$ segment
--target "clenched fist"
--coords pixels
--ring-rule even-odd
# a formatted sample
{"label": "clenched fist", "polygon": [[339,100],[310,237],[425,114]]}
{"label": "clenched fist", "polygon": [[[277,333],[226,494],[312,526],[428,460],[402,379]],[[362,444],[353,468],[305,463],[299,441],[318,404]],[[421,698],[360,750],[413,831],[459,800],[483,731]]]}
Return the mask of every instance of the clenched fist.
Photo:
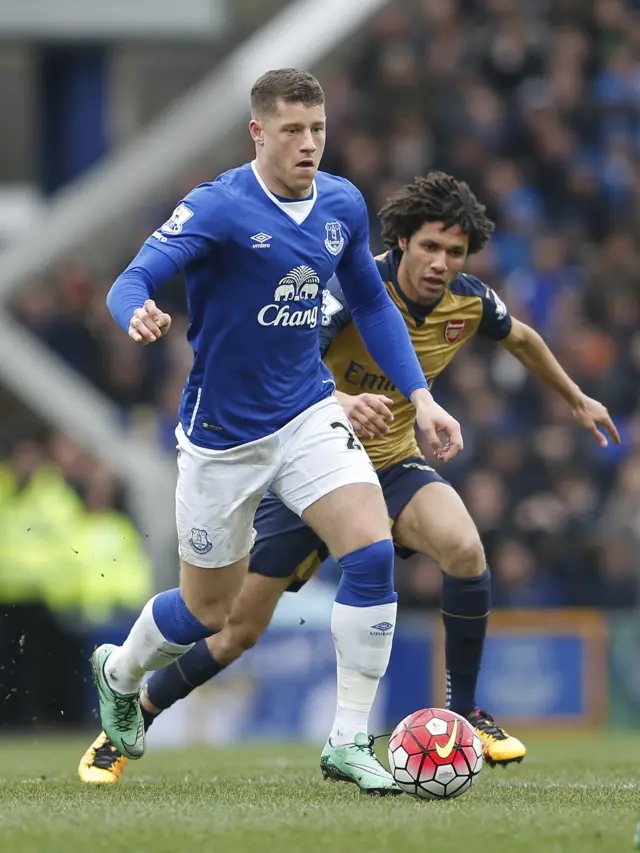
{"label": "clenched fist", "polygon": [[171,317],[159,309],[152,299],[145,302],[143,307],[135,310],[129,325],[128,334],[134,342],[144,345],[154,342],[168,333],[171,325]]}

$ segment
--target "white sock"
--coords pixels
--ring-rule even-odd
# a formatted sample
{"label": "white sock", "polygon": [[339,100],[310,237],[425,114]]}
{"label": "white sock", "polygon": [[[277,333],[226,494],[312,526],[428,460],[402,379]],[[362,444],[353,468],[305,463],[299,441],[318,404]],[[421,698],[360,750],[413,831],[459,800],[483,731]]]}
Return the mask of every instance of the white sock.
{"label": "white sock", "polygon": [[369,607],[355,607],[336,603],[333,608],[331,626],[337,658],[337,706],[336,715],[329,740],[334,747],[353,742],[356,734],[362,732],[368,735],[368,720],[380,680],[386,672],[391,651],[397,611],[397,602]]}
{"label": "white sock", "polygon": [[167,642],[157,626],[152,613],[153,598],[145,606],[122,646],[115,649],[109,658],[106,668],[107,681],[114,690],[124,694],[137,692],[141,686],[144,675],[149,671],[161,669],[168,665],[191,649],[193,644],[182,646]]}

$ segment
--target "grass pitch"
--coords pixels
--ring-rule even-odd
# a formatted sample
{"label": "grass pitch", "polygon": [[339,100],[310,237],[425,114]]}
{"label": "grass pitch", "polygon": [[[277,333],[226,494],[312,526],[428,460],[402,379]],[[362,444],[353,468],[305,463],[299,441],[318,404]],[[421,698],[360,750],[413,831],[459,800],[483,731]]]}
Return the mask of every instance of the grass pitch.
{"label": "grass pitch", "polygon": [[323,781],[318,770],[319,750],[305,747],[260,745],[220,750],[150,752],[142,761],[130,764],[120,786],[86,787],[76,779],[76,764],[88,744],[86,740],[0,739],[0,853],[129,853],[139,851],[154,853],[290,853],[396,853],[451,853],[481,851],[496,853],[582,853],[632,850],[635,825],[640,819],[640,735],[595,735],[588,739],[574,736],[526,739],[530,753],[521,765],[493,771],[485,767],[473,789],[458,799],[446,802],[418,802],[406,797],[379,799],[363,797],[351,786]]}

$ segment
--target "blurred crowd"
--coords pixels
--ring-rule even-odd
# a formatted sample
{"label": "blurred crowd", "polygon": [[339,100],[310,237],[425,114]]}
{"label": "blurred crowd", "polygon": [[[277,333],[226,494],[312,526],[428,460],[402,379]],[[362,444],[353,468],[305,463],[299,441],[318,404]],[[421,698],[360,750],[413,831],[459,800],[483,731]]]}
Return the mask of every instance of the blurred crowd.
{"label": "blurred crowd", "polygon": [[132,602],[144,603],[152,588],[152,576],[141,535],[126,512],[121,488],[111,473],[61,434],[44,443],[23,437],[15,443],[9,456],[0,465],[0,605],[7,602],[20,605],[43,601],[51,611],[73,616],[76,626],[109,623],[119,610],[130,607]]}
{"label": "blurred crowd", "polygon": [[[602,451],[574,422],[566,403],[526,375],[518,363],[494,344],[478,341],[466,347],[434,388],[437,398],[461,420],[467,441],[464,455],[443,472],[460,491],[481,531],[493,573],[495,605],[534,607],[589,605],[625,607],[640,603],[640,270],[637,244],[640,202],[640,2],[617,0],[399,0],[386,9],[322,80],[328,94],[329,139],[323,167],[353,180],[364,193],[372,215],[372,246],[381,249],[374,215],[387,195],[401,184],[435,167],[465,179],[488,207],[498,226],[491,246],[472,262],[471,269],[501,294],[514,315],[538,328],[582,390],[607,404],[621,430],[623,445]],[[81,262],[73,262],[22,292],[14,308],[22,321],[117,403],[130,427],[173,452],[173,434],[180,391],[190,363],[182,282],[172,281],[162,294],[161,306],[175,316],[172,333],[162,344],[143,350],[128,345],[103,302],[112,280],[96,280]],[[398,584],[405,606],[432,606],[438,598],[439,569],[424,558],[414,558],[398,571]],[[110,273],[115,279],[145,238],[172,211],[173,198],[164,210],[149,211]],[[105,496],[99,482],[83,495],[91,512],[91,500]]]}

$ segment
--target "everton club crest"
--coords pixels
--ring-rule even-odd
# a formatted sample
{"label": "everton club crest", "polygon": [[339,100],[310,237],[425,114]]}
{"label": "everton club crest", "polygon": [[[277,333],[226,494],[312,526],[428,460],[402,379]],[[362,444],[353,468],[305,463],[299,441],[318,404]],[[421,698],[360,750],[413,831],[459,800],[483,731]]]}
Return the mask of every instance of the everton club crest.
{"label": "everton club crest", "polygon": [[344,246],[344,238],[341,229],[341,224],[335,221],[326,223],[325,227],[326,233],[326,237],[324,243],[327,249],[332,255],[336,256],[340,253]]}

